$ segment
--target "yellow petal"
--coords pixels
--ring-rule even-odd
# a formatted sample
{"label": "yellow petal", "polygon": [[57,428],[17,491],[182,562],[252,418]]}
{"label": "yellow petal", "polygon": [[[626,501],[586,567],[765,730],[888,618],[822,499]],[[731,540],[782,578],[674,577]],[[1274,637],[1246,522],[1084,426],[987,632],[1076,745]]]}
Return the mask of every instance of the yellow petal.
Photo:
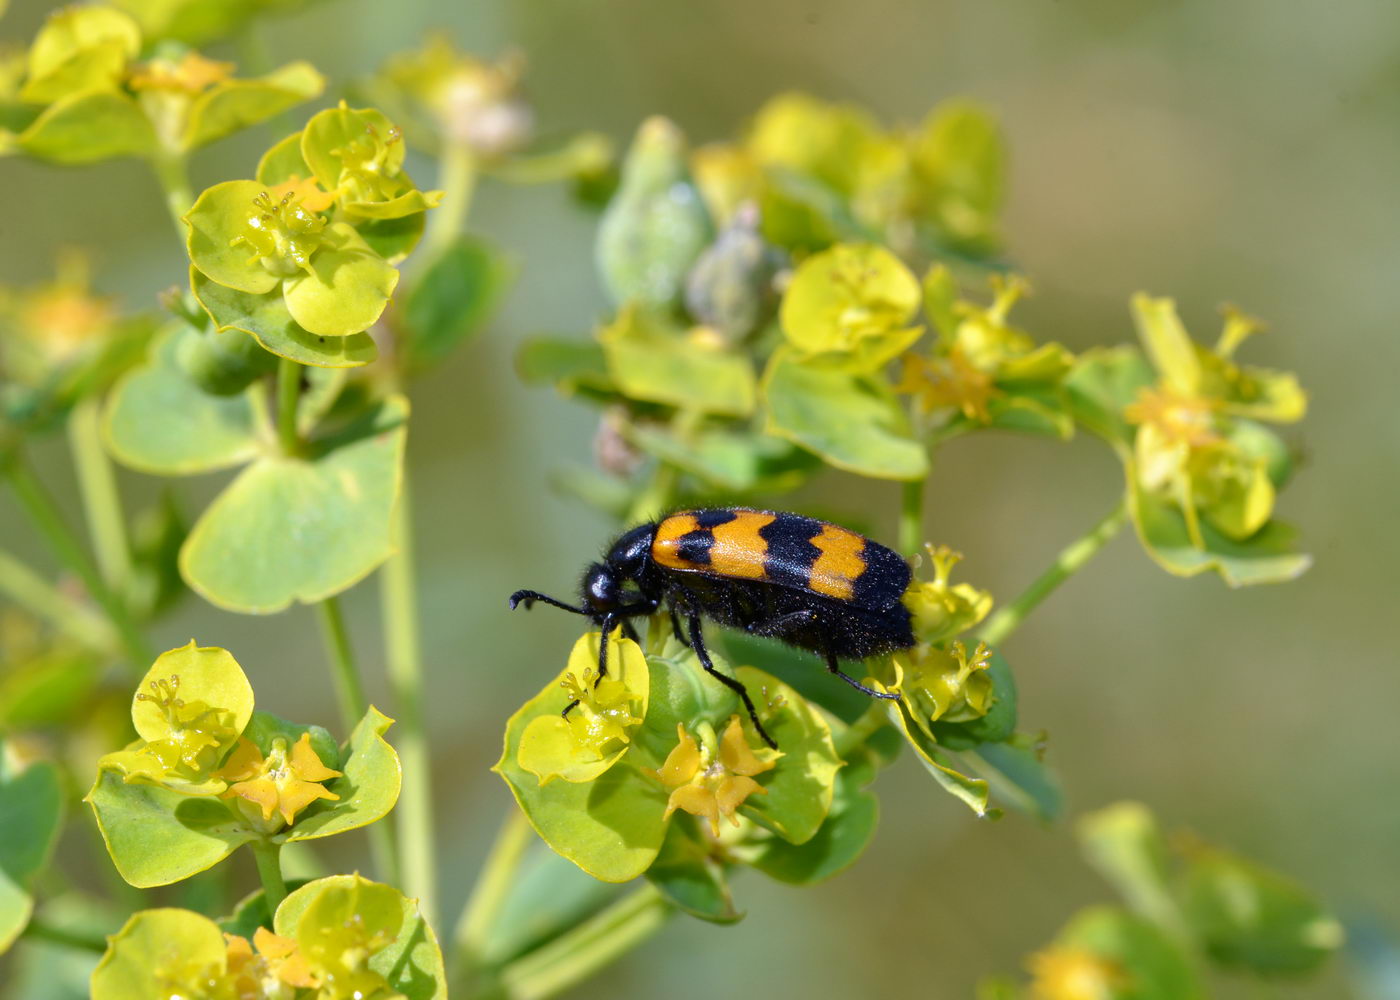
{"label": "yellow petal", "polygon": [[740,775],[753,775],[770,770],[776,765],[773,760],[763,761],[756,756],[745,738],[739,717],[736,713],[731,719],[721,739],[720,761],[729,772]]}
{"label": "yellow petal", "polygon": [[279,794],[276,786],[269,778],[257,778],[231,785],[222,797],[237,797],[242,798],[258,806],[261,810],[264,822],[270,819],[278,804]]}
{"label": "yellow petal", "polygon": [[666,787],[676,789],[693,779],[699,769],[701,757],[698,746],[695,741],[685,730],[683,724],[677,723],[678,744],[670,753],[660,769],[653,772]]}
{"label": "yellow petal", "polygon": [[242,781],[252,778],[261,772],[264,758],[257,746],[249,740],[240,736],[236,747],[224,765],[214,776],[231,782]]}
{"label": "yellow petal", "polygon": [[257,950],[263,956],[270,959],[282,959],[292,954],[297,950],[298,944],[294,939],[277,935],[263,927],[258,927],[255,932],[253,940]]}
{"label": "yellow petal", "polygon": [[317,783],[292,780],[288,782],[281,788],[278,803],[278,808],[285,822],[289,825],[293,822],[297,814],[315,801],[321,799],[338,800],[338,796]]}
{"label": "yellow petal", "polygon": [[667,819],[675,809],[679,808],[693,815],[707,819],[710,825],[712,834],[718,835],[719,805],[714,793],[708,789],[696,784],[687,784],[675,789],[671,794],[662,820]]}
{"label": "yellow petal", "polygon": [[751,794],[768,794],[766,790],[751,778],[743,775],[722,777],[714,794],[715,801],[720,812],[729,818],[735,827],[739,826],[739,820],[735,814],[738,808]]}
{"label": "yellow petal", "polygon": [[327,768],[311,746],[309,733],[304,733],[292,748],[290,759],[292,770],[301,778],[307,781],[319,782],[342,776],[342,772]]}

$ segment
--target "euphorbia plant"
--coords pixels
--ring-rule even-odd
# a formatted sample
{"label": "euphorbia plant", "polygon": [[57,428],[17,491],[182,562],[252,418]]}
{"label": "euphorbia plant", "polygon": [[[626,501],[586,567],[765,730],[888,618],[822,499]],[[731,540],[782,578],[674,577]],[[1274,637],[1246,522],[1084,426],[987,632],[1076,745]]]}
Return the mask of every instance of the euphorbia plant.
{"label": "euphorbia plant", "polygon": [[[907,743],[936,784],[986,820],[1010,806],[1053,820],[1062,800],[1005,653],[1022,619],[1131,519],[1151,557],[1179,576],[1213,569],[1232,585],[1288,580],[1308,565],[1273,512],[1291,466],[1273,425],[1300,419],[1306,399],[1293,376],[1238,364],[1235,349],[1258,324],[1233,310],[1214,349],[1190,339],[1169,300],[1135,295],[1128,311],[1142,342],[1074,352],[1012,318],[1029,285],[1002,258],[1003,149],[995,118],[973,102],[946,101],[913,127],[886,127],[863,109],[793,94],[773,98],[738,139],[692,150],[677,124],[650,118],[615,171],[606,139],[590,134],[538,141],[516,56],[482,62],[439,37],[396,57],[334,104],[285,125],[292,108],[321,94],[324,78],[303,62],[251,77],[193,47],[254,26],[268,5],[119,2],[60,10],[0,80],[0,152],[71,165],[133,155],[152,166],[177,228],[170,292],[136,316],[92,292],[83,256],[65,257],[55,282],[1,300],[0,469],[33,525],[80,587],[54,580],[0,551],[0,588],[23,613],[0,618],[0,829],[0,944],[89,954],[92,997],[408,998],[553,995],[642,941],[672,913],[728,924],[742,917],[730,879],[746,869],[801,887],[853,865],[872,839],[878,812],[875,780]],[[530,340],[519,355],[521,374],[599,410],[596,465],[560,475],[568,492],[625,525],[686,505],[801,506],[794,492],[826,474],[900,483],[893,540],[916,567],[905,601],[915,644],[860,666],[864,684],[897,697],[872,701],[771,643],[717,634],[715,664],[743,687],[778,748],[766,746],[733,690],[713,682],[663,614],[610,635],[609,676],[597,675],[599,632],[588,629],[505,724],[498,771],[516,800],[443,956],[416,593],[405,464],[413,380],[482,328],[518,266],[487,240],[461,230],[480,180],[514,183],[571,180],[583,204],[601,205],[596,265],[612,306],[589,337]],[[938,447],[954,437],[1000,429],[1064,441],[1082,428],[1106,440],[1125,466],[1124,492],[1022,595],[995,609],[991,593],[952,577],[960,555],[925,531],[924,502]],[[1173,977],[1199,954],[1268,974],[1306,971],[1336,946],[1335,927],[1302,891],[1229,855],[1187,850],[1183,891],[1117,878],[1129,900],[1171,899],[1152,912],[1079,918],[1032,966],[1041,995],[1083,971],[1112,994],[1122,976]],[[303,724],[271,715],[229,650],[190,644],[156,655],[146,633],[188,590],[223,609],[253,615],[313,604],[322,623],[336,707]],[[65,909],[49,864],[68,788],[89,788],[73,823],[95,823],[108,863],[130,887],[179,886],[180,906]],[[338,595],[377,574],[395,726],[366,700]],[[70,436],[91,554],[25,460],[32,441],[61,426]],[[126,516],[110,462],[169,478],[240,469],[199,513],[174,489],[138,518]],[[272,129],[264,153],[196,194],[184,179],[189,153],[252,125]],[[364,827],[370,850],[349,872],[329,874],[311,845]],[[1101,942],[1105,925],[1171,958],[1139,968]],[[1289,933],[1245,921],[1231,903],[1242,884]],[[409,176],[409,146],[434,158],[440,191]],[[256,860],[257,888],[224,861],[245,845]],[[829,515],[875,532],[880,513],[849,508]],[[1098,857],[1132,836],[1091,835]]]}

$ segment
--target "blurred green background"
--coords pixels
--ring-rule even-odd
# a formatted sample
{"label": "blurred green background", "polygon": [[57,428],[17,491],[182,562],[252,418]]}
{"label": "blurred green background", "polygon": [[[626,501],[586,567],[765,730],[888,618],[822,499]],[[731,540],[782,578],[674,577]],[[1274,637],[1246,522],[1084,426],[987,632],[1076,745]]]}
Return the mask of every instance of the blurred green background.
{"label": "blurred green background", "polygon": [[[529,60],[527,87],[544,130],[602,129],[623,141],[646,114],[669,114],[698,142],[730,135],[765,98],[788,88],[866,104],[886,120],[915,120],[944,96],[970,94],[1001,112],[1013,155],[1006,227],[1013,256],[1037,291],[1017,315],[1030,331],[1074,348],[1132,339],[1126,297],[1137,289],[1176,296],[1196,336],[1213,341],[1224,300],[1271,321],[1271,331],[1245,347],[1247,361],[1298,371],[1313,397],[1310,418],[1291,436],[1304,461],[1278,512],[1301,526],[1317,565],[1296,584],[1231,593],[1217,579],[1173,580],[1124,536],[1052,599],[1006,647],[1022,687],[1023,725],[1046,728],[1073,814],[1123,797],[1148,801],[1170,828],[1186,827],[1309,883],[1343,915],[1400,939],[1400,665],[1394,629],[1400,538],[1394,524],[1399,468],[1400,300],[1400,6],[1388,0],[1064,0],[1060,2],[753,0],[482,0],[475,2],[336,0],[263,26],[273,59],[307,58],[341,84],[444,26],[463,48],[489,55],[517,46]],[[523,271],[507,308],[484,337],[417,386],[411,444],[446,912],[459,906],[510,796],[491,773],[505,717],[558,668],[579,625],[563,614],[508,615],[504,597],[517,586],[567,592],[612,528],[549,490],[551,469],[587,459],[593,427],[587,411],[517,383],[511,361],[520,339],[539,330],[586,333],[604,308],[590,256],[594,221],[560,190],[487,185],[478,195],[471,224],[518,254]],[[851,871],[806,892],[744,877],[735,886],[748,919],[729,930],[681,920],[580,993],[592,997],[969,996],[980,974],[1013,971],[1079,906],[1110,893],[1079,861],[1066,822],[1046,830],[1019,815],[981,824],[906,760],[880,780],[883,821],[871,850]],[[944,449],[931,491],[928,536],[966,552],[965,578],[1008,599],[1116,500],[1120,466],[1102,445],[978,434]],[[8,285],[45,279],[60,245],[95,248],[101,288],[142,307],[184,272],[155,184],[134,161],[65,171],[11,159],[0,161],[0,275]],[[265,619],[223,614],[191,598],[157,638],[162,649],[189,639],[231,647],[250,674],[262,705],[289,717],[332,722],[319,634],[307,608]],[[897,490],[831,475],[794,503],[857,511],[892,536]],[[255,132],[206,149],[196,161],[196,186],[251,173],[262,137]],[[347,603],[367,676],[381,674],[373,584],[351,591]],[[0,499],[0,542],[43,563],[8,496]],[[1319,982],[1267,996],[1362,996],[1339,963]],[[28,40],[48,5],[18,2],[0,24],[6,42]],[[59,441],[42,469],[55,491],[74,497]],[[154,496],[157,482],[124,473],[132,497]],[[182,484],[203,499],[217,484],[203,478]]]}

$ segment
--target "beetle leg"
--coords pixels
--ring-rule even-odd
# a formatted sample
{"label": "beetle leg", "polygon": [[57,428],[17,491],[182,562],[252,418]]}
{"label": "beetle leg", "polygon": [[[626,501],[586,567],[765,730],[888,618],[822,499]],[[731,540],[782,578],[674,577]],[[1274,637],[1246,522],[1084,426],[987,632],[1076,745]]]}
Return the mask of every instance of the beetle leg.
{"label": "beetle leg", "polygon": [[[607,664],[607,652],[608,638],[614,626],[615,616],[610,614],[604,617],[600,623],[601,629],[600,645],[598,661],[598,671],[594,683],[595,688],[606,674]],[[580,702],[576,699],[568,704],[561,713],[561,717],[567,718],[569,714]]]}
{"label": "beetle leg", "polygon": [[682,643],[688,644],[685,636],[682,630],[679,618],[674,603],[669,607],[670,617],[674,637]]}
{"label": "beetle leg", "polygon": [[777,618],[758,622],[748,628],[749,634],[766,637],[778,636],[792,626],[813,621],[818,617],[816,612],[809,608],[783,615]]}
{"label": "beetle leg", "polygon": [[588,617],[592,617],[591,613],[585,609],[568,604],[538,592],[527,590],[518,590],[509,597],[509,606],[512,611],[522,602],[528,610],[536,600],[572,613]]}
{"label": "beetle leg", "polygon": [[750,696],[738,680],[720,672],[713,665],[703,640],[699,617],[693,611],[688,614],[688,624],[690,632],[690,646],[695,652],[706,672],[732,690],[740,697],[755,728],[760,736],[768,746],[777,749],[777,744],[764,728],[758,717]]}
{"label": "beetle leg", "polygon": [[874,698],[885,700],[896,700],[900,695],[896,692],[882,692],[871,688],[840,670],[835,656],[828,648],[825,652],[828,671],[863,693]]}

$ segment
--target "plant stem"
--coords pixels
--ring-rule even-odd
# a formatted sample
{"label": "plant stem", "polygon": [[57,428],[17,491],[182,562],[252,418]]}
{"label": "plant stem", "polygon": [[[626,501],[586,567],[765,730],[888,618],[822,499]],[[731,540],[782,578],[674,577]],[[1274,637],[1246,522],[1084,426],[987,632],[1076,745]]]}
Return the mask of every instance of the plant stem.
{"label": "plant stem", "polygon": [[183,247],[187,236],[187,228],[183,218],[188,212],[194,201],[188,178],[187,159],[184,153],[173,151],[162,151],[151,157],[151,163],[165,196],[166,204],[174,225],[178,239]]}
{"label": "plant stem", "polygon": [[368,705],[355,662],[338,597],[332,596],[317,604],[330,665],[335,682],[342,721],[347,734],[352,731],[366,712]]}
{"label": "plant stem", "polygon": [[29,517],[59,560],[79,576],[91,596],[98,602],[117,631],[126,655],[135,669],[142,671],[153,661],[154,656],[122,601],[106,584],[89,559],[81,544],[62,518],[51,498],[18,454],[9,457],[3,472]]}
{"label": "plant stem", "polygon": [[843,758],[851,751],[861,746],[876,732],[889,723],[889,702],[882,700],[874,700],[858,718],[847,727],[835,741],[834,749],[838,757]]}
{"label": "plant stem", "polygon": [[288,455],[296,455],[300,448],[300,437],[297,424],[297,413],[300,394],[301,366],[296,362],[282,357],[279,362],[277,373],[277,426],[280,444],[284,453]]}
{"label": "plant stem", "polygon": [[21,935],[25,938],[53,943],[77,950],[89,951],[101,954],[107,950],[107,942],[105,938],[64,929],[52,925],[35,916],[29,922]]}
{"label": "plant stem", "polygon": [[106,583],[119,592],[126,586],[131,569],[131,560],[122,505],[112,466],[101,440],[99,404],[95,397],[86,397],[74,406],[68,424],[69,440],[89,531],[98,567]]}
{"label": "plant stem", "polygon": [[86,647],[98,651],[109,651],[117,642],[117,636],[108,622],[94,613],[86,606],[59,590],[10,553],[0,550],[0,591],[36,615],[49,621],[69,637]]}
{"label": "plant stem", "polygon": [[403,784],[395,815],[399,837],[399,865],[406,894],[418,899],[421,913],[430,926],[436,926],[436,856],[432,814],[431,759],[427,743],[423,703],[422,663],[414,562],[410,498],[406,468],[392,523],[397,549],[381,570],[381,613],[383,618],[388,676],[395,696],[399,726],[396,746],[402,763]]}
{"label": "plant stem", "polygon": [[1032,610],[1062,583],[1081,568],[1110,540],[1121,530],[1127,519],[1126,500],[1120,500],[1117,505],[1084,535],[1061,550],[1055,560],[1021,595],[995,613],[979,634],[979,638],[991,645],[998,645],[1011,635]]}
{"label": "plant stem", "polygon": [[454,933],[454,955],[457,982],[474,968],[481,953],[486,933],[497,918],[507,899],[523,856],[532,839],[530,826],[523,812],[512,804],[482,867],[460,917]]}
{"label": "plant stem", "polygon": [[507,995],[514,1000],[545,1000],[582,981],[631,949],[659,929],[674,910],[655,887],[646,883],[598,914],[547,944],[507,965],[500,976]]}
{"label": "plant stem", "polygon": [[[354,659],[353,653],[338,597],[330,596],[317,605],[345,731],[348,738],[368,709],[368,704]],[[397,884],[399,879],[393,826],[385,822],[377,822],[369,826],[368,833],[376,872],[382,880]]]}
{"label": "plant stem", "polygon": [[925,485],[924,479],[904,483],[902,487],[902,499],[898,530],[898,542],[900,553],[907,557],[913,556],[923,543],[923,524]]}
{"label": "plant stem", "polygon": [[465,143],[449,141],[444,147],[440,160],[439,184],[444,193],[441,204],[430,214],[424,242],[424,258],[432,259],[461,233],[470,210],[477,175],[475,155]]}
{"label": "plant stem", "polygon": [[281,869],[280,857],[281,845],[271,841],[255,840],[250,843],[261,882],[263,887],[269,915],[273,914],[286,896],[286,888]]}

